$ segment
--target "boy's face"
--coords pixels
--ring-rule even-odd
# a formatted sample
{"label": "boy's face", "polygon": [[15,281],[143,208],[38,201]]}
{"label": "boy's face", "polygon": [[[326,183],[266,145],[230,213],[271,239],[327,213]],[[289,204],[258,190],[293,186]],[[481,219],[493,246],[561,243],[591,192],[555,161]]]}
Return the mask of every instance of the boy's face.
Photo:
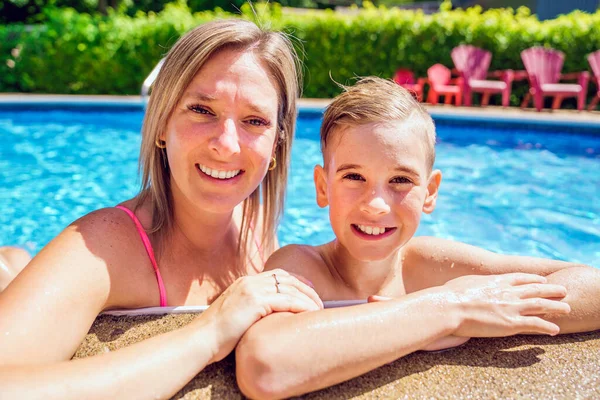
{"label": "boy's face", "polygon": [[366,261],[385,259],[402,246],[413,236],[419,225],[421,212],[431,213],[434,209],[441,176],[439,171],[429,172],[423,133],[417,131],[419,124],[411,121],[393,121],[388,123],[373,123],[356,126],[344,126],[337,128],[331,135],[325,151],[325,167],[315,166],[315,180],[318,204],[322,207],[329,205],[331,225],[338,240],[354,258]]}

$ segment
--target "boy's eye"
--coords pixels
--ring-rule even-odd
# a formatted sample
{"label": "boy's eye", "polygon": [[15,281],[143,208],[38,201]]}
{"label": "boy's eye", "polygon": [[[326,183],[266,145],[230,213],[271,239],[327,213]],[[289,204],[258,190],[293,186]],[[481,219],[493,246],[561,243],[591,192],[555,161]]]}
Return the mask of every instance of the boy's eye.
{"label": "boy's eye", "polygon": [[364,179],[360,174],[354,173],[350,173],[343,176],[343,179],[346,179],[356,181],[364,181]]}
{"label": "boy's eye", "polygon": [[195,104],[193,105],[188,106],[188,109],[196,113],[201,114],[211,114],[211,111],[207,108],[203,106]]}
{"label": "boy's eye", "polygon": [[390,183],[403,184],[412,183],[412,181],[411,180],[407,178],[402,176],[398,176],[391,179]]}

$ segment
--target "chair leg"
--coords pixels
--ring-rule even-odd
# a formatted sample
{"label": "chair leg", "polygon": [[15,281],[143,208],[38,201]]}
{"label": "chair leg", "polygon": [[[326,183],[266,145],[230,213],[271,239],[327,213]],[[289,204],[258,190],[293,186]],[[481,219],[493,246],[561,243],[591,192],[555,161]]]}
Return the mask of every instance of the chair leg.
{"label": "chair leg", "polygon": [[489,104],[490,94],[489,92],[485,92],[482,97],[482,101],[481,105],[483,106],[487,106]]}
{"label": "chair leg", "polygon": [[439,101],[439,94],[433,90],[431,89],[430,88],[428,95],[428,102],[433,105],[437,105]]}
{"label": "chair leg", "polygon": [[555,96],[554,100],[552,104],[552,108],[553,110],[560,109],[563,98],[562,96]]}
{"label": "chair leg", "polygon": [[462,93],[460,92],[455,94],[455,105],[457,106],[461,106],[462,104]]}
{"label": "chair leg", "polygon": [[464,91],[463,94],[464,101],[464,105],[469,107],[472,106],[472,95],[473,95],[472,91]]}
{"label": "chair leg", "polygon": [[594,98],[590,104],[588,108],[588,111],[594,111],[596,106],[598,103],[600,99],[600,93],[598,93]]}
{"label": "chair leg", "polygon": [[531,94],[529,93],[527,93],[524,98],[520,106],[520,108],[527,108],[529,103],[531,99]]}
{"label": "chair leg", "polygon": [[444,96],[445,102],[444,100],[444,104],[448,105],[452,104],[452,100],[453,96],[452,94],[446,93]]}
{"label": "chair leg", "polygon": [[510,104],[510,93],[508,90],[504,90],[502,93],[502,106],[504,107],[508,107]]}
{"label": "chair leg", "polygon": [[538,112],[542,111],[543,107],[543,95],[540,93],[535,93],[533,96],[534,103],[535,107]]}
{"label": "chair leg", "polygon": [[578,111],[581,111],[585,109],[585,104],[587,92],[587,90],[579,93],[577,101],[578,105]]}

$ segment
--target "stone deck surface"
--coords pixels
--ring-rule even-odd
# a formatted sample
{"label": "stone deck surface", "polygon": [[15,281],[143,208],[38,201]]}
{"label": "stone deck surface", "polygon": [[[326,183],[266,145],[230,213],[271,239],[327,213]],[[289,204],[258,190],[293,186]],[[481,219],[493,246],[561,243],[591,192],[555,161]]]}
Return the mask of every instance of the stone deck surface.
{"label": "stone deck surface", "polygon": [[[572,399],[600,399],[600,331],[587,333],[562,335],[555,337],[527,336],[493,339],[473,339],[459,348],[437,353],[417,352],[362,376],[336,386],[300,397],[307,399]],[[148,338],[184,326],[197,315],[189,314],[129,317],[99,316],[74,357],[79,358],[115,350]],[[235,381],[234,357],[230,356],[221,362],[208,366],[173,397],[177,399],[243,399]]]}

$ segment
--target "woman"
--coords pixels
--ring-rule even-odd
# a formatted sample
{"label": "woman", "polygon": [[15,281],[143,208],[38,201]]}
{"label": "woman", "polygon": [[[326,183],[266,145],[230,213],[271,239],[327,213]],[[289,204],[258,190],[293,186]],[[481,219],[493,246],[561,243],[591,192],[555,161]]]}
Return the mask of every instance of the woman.
{"label": "woman", "polygon": [[27,251],[17,247],[9,246],[0,247],[0,294],[14,278],[27,264],[31,259],[31,257]]}
{"label": "woman", "polygon": [[[77,220],[44,248],[0,296],[0,397],[101,398],[170,397],[208,364],[226,356],[251,324],[273,311],[300,312],[322,308],[322,303],[311,288],[283,270],[260,274],[265,259],[276,247],[275,230],[282,208],[299,87],[294,49],[282,34],[263,31],[250,22],[235,20],[206,23],[186,35],[171,49],[157,78],[144,120],[141,147],[142,192],[116,208],[100,209]],[[211,304],[211,308],[186,327],[115,352],[68,362],[99,313],[107,309]]]}

